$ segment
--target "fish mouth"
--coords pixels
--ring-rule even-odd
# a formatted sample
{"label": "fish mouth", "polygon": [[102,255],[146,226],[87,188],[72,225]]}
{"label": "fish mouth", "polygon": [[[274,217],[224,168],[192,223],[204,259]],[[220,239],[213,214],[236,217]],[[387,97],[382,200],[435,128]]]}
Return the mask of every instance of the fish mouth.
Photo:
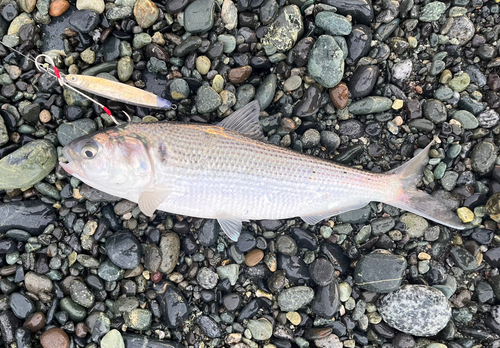
{"label": "fish mouth", "polygon": [[62,168],[69,174],[73,176],[74,176],[79,173],[77,173],[78,169],[78,165],[77,164],[74,160],[72,155],[72,151],[67,147],[69,146],[65,146],[62,150],[64,158],[69,162],[67,163],[60,161],[59,163]]}

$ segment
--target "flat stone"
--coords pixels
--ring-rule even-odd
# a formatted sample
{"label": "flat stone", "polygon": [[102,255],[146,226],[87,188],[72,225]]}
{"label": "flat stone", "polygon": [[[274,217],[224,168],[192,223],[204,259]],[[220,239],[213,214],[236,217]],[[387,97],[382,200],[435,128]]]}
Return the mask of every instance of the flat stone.
{"label": "flat stone", "polygon": [[421,285],[406,285],[401,288],[385,296],[380,300],[380,304],[377,308],[383,319],[388,325],[398,330],[411,335],[418,336],[434,336],[446,326],[451,317],[451,308],[446,297],[442,292],[432,287]]}
{"label": "flat stone", "polygon": [[203,86],[198,89],[196,100],[196,105],[198,112],[203,113],[207,113],[211,112],[215,110],[220,106],[222,102],[221,98],[217,92],[213,88],[209,86]]}
{"label": "flat stone", "polygon": [[154,24],[158,18],[159,14],[159,10],[155,3],[150,0],[139,0],[135,3],[134,10],[134,15],[138,25],[142,28],[148,28]]}
{"label": "flat stone", "polygon": [[296,286],[284,290],[279,294],[278,299],[278,304],[281,310],[285,312],[295,311],[304,306],[308,304],[313,300],[314,296],[314,290],[309,287],[305,286]]}
{"label": "flat stone", "polygon": [[43,348],[51,348],[55,347],[62,348],[70,348],[70,341],[68,336],[62,329],[58,328],[53,328],[44,332],[40,338],[40,342]]}
{"label": "flat stone", "polygon": [[332,36],[327,35],[323,35],[318,38],[315,44],[314,44],[309,57],[308,70],[309,74],[319,83],[323,86],[328,88],[335,87],[342,79],[344,71],[344,62],[343,51]]}
{"label": "flat stone", "polygon": [[436,1],[432,2],[431,2],[424,6],[420,13],[419,20],[423,22],[434,22],[438,20],[445,11],[446,9],[446,4],[442,2]]}
{"label": "flat stone", "polygon": [[386,97],[370,96],[352,103],[349,107],[349,112],[355,115],[362,115],[387,111],[391,109],[392,105],[392,100]]}
{"label": "flat stone", "polygon": [[47,176],[55,167],[57,160],[57,154],[53,145],[48,140],[35,140],[23,146],[19,149],[0,159],[0,171],[2,174],[0,177],[0,189],[7,189],[24,188],[29,187],[37,183]]}
{"label": "flat stone", "polygon": [[266,318],[261,318],[256,320],[249,320],[247,326],[252,334],[253,339],[260,341],[266,341],[272,337],[273,330],[273,326]]}
{"label": "flat stone", "polygon": [[179,236],[175,233],[171,232],[163,235],[160,241],[160,249],[162,256],[161,264],[159,269],[161,273],[169,274],[173,271],[178,261],[180,250],[180,241]]}
{"label": "flat stone", "polygon": [[57,136],[60,144],[64,146],[68,145],[71,141],[95,131],[97,127],[94,121],[87,118],[77,120],[75,121],[61,124],[57,130]]}
{"label": "flat stone", "polygon": [[453,17],[453,23],[450,29],[446,35],[451,39],[457,39],[461,47],[471,40],[475,33],[475,28],[473,22],[469,18],[465,16],[459,17]]}
{"label": "flat stone", "polygon": [[101,348],[125,348],[125,344],[122,336],[119,330],[113,329],[108,332],[102,339],[100,345],[101,343]]}
{"label": "flat stone", "polygon": [[352,30],[352,25],[350,21],[346,17],[332,12],[326,11],[322,11],[316,15],[315,20],[316,26],[323,30],[327,33],[331,35],[349,35]]}
{"label": "flat stone", "polygon": [[463,248],[458,247],[454,247],[450,250],[450,254],[453,259],[454,259],[456,263],[462,270],[467,271],[472,271],[478,268],[479,266],[474,256],[467,250]]}
{"label": "flat stone", "polygon": [[465,110],[460,110],[454,113],[452,118],[460,122],[460,123],[464,129],[474,129],[478,127],[479,125],[478,119],[471,113]]}
{"label": "flat stone", "polygon": [[207,31],[211,29],[214,23],[214,19],[215,3],[213,0],[196,0],[187,6],[184,12],[184,26],[187,32],[194,34],[197,33],[202,33]]}
{"label": "flat stone", "polygon": [[99,14],[103,13],[105,9],[105,5],[104,0],[77,0],[76,2],[76,6],[78,10],[90,10],[95,12]]}
{"label": "flat stone", "polygon": [[354,273],[354,279],[356,284],[360,287],[368,291],[379,293],[388,293],[398,289],[402,282],[407,264],[406,259],[400,255],[396,255],[386,252],[373,252],[364,256],[363,256],[356,266]]}

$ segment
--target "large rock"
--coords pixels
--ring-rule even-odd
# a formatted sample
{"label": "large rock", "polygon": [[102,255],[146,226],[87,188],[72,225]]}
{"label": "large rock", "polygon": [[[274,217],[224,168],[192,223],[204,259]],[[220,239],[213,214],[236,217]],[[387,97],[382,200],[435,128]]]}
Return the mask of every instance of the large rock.
{"label": "large rock", "polygon": [[344,64],[343,51],[332,36],[326,35],[322,35],[318,39],[311,50],[308,67],[309,74],[319,83],[323,86],[328,88],[335,87],[342,79],[344,71]]}
{"label": "large rock", "polygon": [[262,38],[261,43],[268,45],[273,45],[278,51],[285,52],[291,49],[302,35],[304,30],[300,9],[295,5],[290,5],[283,8],[278,15],[278,16],[269,26],[268,33]]}

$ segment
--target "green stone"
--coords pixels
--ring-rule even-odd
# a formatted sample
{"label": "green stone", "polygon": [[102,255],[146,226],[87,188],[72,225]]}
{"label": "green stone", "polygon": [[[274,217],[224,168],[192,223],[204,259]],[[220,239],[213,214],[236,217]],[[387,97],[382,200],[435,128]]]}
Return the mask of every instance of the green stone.
{"label": "green stone", "polygon": [[264,318],[259,318],[261,319],[253,320],[254,319],[249,320],[247,326],[252,334],[253,339],[260,341],[264,341],[270,339],[272,336],[273,330],[273,326],[268,320]]}
{"label": "green stone", "polygon": [[247,105],[248,103],[254,99],[255,93],[255,89],[253,85],[248,84],[244,84],[237,89],[236,95],[237,101],[234,108],[237,110],[238,109]]}
{"label": "green stone", "polygon": [[152,42],[152,36],[147,33],[139,33],[134,36],[132,45],[135,49],[139,49],[146,46]]}
{"label": "green stone", "polygon": [[486,174],[490,172],[494,167],[498,152],[498,147],[494,143],[487,141],[483,141],[474,146],[471,156],[470,155],[472,168],[480,174]]}
{"label": "green stone", "polygon": [[152,319],[152,314],[149,310],[137,308],[128,313],[124,313],[124,317],[126,325],[131,328],[136,330],[143,331],[147,330],[151,327]]}
{"label": "green stone", "polygon": [[267,34],[260,40],[263,45],[273,45],[278,51],[283,52],[289,51],[296,43],[299,37],[301,37],[304,31],[302,16],[299,8],[295,5],[288,5],[281,9],[276,19],[269,25]]}
{"label": "green stone", "polygon": [[345,17],[332,12],[326,11],[322,11],[316,15],[315,20],[316,26],[323,30],[327,33],[331,35],[349,35],[352,30],[352,25],[350,21]]}
{"label": "green stone", "polygon": [[148,71],[154,74],[159,73],[164,73],[168,72],[168,68],[166,62],[155,57],[151,57],[147,64],[147,67]]}
{"label": "green stone", "polygon": [[207,113],[211,112],[215,110],[220,106],[222,102],[221,98],[217,92],[213,88],[209,86],[203,86],[198,89],[196,100],[196,105],[198,112],[203,113]]}
{"label": "green stone", "polygon": [[101,348],[125,348],[125,344],[122,336],[119,330],[114,329],[110,331],[102,338],[100,345]]}
{"label": "green stone", "polygon": [[31,16],[27,13],[23,12],[12,21],[9,26],[7,34],[10,35],[17,34],[22,26],[26,25],[27,24],[34,24],[34,21]]}
{"label": "green stone", "polygon": [[423,218],[419,216],[412,213],[406,213],[401,216],[400,220],[406,224],[406,232],[410,238],[419,238],[423,236],[425,232],[428,228],[428,222]]}
{"label": "green stone", "polygon": [[186,31],[193,34],[196,33],[202,33],[208,31],[213,27],[214,21],[215,2],[212,0],[196,0],[187,6],[184,12],[184,26]]}
{"label": "green stone", "polygon": [[460,110],[456,112],[455,113],[452,118],[460,122],[460,123],[464,129],[468,129],[468,130],[477,128],[479,125],[479,123],[477,119],[473,114],[468,111],[464,110]]}
{"label": "green stone", "polygon": [[91,101],[87,98],[84,97],[78,93],[66,87],[63,91],[63,96],[65,100],[69,107],[70,106],[88,107],[91,105]]}
{"label": "green stone", "polygon": [[3,117],[0,117],[0,147],[6,144],[9,140],[9,136]]}
{"label": "green stone", "polygon": [[477,101],[468,96],[462,96],[458,103],[459,110],[460,109],[466,110],[468,111],[475,115],[477,115],[482,112],[485,108],[485,104],[484,106],[483,103]]}
{"label": "green stone", "polygon": [[342,79],[344,71],[344,64],[343,51],[332,36],[327,35],[323,35],[318,38],[315,44],[314,44],[310,54],[308,66],[308,71],[311,77],[324,87],[330,88],[336,86]]}
{"label": "green stone", "polygon": [[425,5],[420,14],[419,19],[420,21],[425,22],[434,22],[438,20],[445,11],[446,9],[446,4],[442,2],[436,1],[429,3]]}
{"label": "green stone", "polygon": [[60,194],[56,187],[45,182],[40,182],[36,184],[35,183],[34,188],[43,195],[50,197],[56,200],[60,200],[61,198]]}
{"label": "green stone", "polygon": [[123,278],[124,271],[119,268],[119,267],[115,265],[109,260],[108,260],[100,264],[98,269],[98,273],[97,273],[99,277],[106,281],[116,281]]}
{"label": "green stone", "polygon": [[134,68],[134,64],[133,60],[129,57],[128,56],[126,57],[122,57],[118,62],[117,67],[117,71],[118,77],[120,81],[125,82],[129,80],[132,75]]}
{"label": "green stone", "polygon": [[392,105],[392,100],[386,97],[374,96],[370,96],[352,103],[349,107],[349,112],[355,115],[363,115],[367,114],[383,112],[391,109]]}
{"label": "green stone", "polygon": [[57,136],[59,141],[61,145],[65,146],[75,139],[88,134],[96,130],[97,128],[96,124],[93,120],[86,118],[81,119],[73,122],[64,123],[59,126],[57,130]]}
{"label": "green stone", "polygon": [[453,97],[454,92],[453,91],[451,88],[444,86],[440,86],[435,92],[434,97],[435,95],[435,98],[441,101],[446,101]]}
{"label": "green stone", "polygon": [[45,140],[35,140],[25,145],[19,149],[6,156],[0,160],[0,189],[12,189],[29,187],[37,183],[48,175],[54,168],[57,162],[57,153],[53,145],[49,142]]}
{"label": "green stone", "polygon": [[178,79],[174,79],[170,85],[170,93],[173,99],[178,100],[186,99],[189,96],[190,90],[188,83],[183,79],[179,78]]}
{"label": "green stone", "polygon": [[75,323],[77,323],[81,322],[86,318],[87,314],[86,309],[82,306],[73,301],[71,298],[67,297],[61,300],[59,305],[61,309],[67,312],[70,320],[71,320]]}
{"label": "green stone", "polygon": [[435,179],[439,180],[443,177],[446,170],[447,166],[444,162],[440,162],[436,167],[433,172],[434,176]]}
{"label": "green stone", "polygon": [[274,97],[277,86],[277,76],[274,74],[269,74],[262,82],[258,88],[255,94],[255,100],[259,101],[260,107],[261,105],[261,110],[265,110],[271,103]]}
{"label": "green stone", "polygon": [[449,86],[455,91],[457,92],[461,92],[463,91],[469,86],[470,82],[470,78],[468,74],[464,73],[460,75],[455,77],[449,82]]}
{"label": "green stone", "polygon": [[297,286],[283,290],[278,296],[278,304],[281,310],[285,312],[295,311],[304,306],[308,304],[313,300],[314,296],[314,290],[309,287],[305,286]]}
{"label": "green stone", "polygon": [[234,36],[230,35],[222,34],[217,37],[217,39],[223,43],[223,52],[226,54],[232,53],[235,50],[236,46],[236,40]]}

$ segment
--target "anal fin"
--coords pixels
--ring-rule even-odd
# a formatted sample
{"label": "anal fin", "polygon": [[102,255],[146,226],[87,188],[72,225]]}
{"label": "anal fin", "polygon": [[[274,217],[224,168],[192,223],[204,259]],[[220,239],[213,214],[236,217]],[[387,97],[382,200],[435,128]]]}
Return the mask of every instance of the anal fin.
{"label": "anal fin", "polygon": [[222,229],[225,233],[231,240],[236,242],[238,239],[240,235],[242,227],[242,220],[232,216],[225,215],[222,218],[222,216],[217,218],[218,222]]}
{"label": "anal fin", "polygon": [[353,204],[348,206],[332,208],[332,209],[325,212],[313,215],[303,216],[300,217],[304,222],[310,225],[315,225],[327,218],[338,215],[342,213],[362,208],[370,202],[363,202],[361,203]]}
{"label": "anal fin", "polygon": [[148,190],[141,193],[140,197],[138,202],[140,210],[147,216],[151,217],[155,211],[168,196],[168,190]]}

